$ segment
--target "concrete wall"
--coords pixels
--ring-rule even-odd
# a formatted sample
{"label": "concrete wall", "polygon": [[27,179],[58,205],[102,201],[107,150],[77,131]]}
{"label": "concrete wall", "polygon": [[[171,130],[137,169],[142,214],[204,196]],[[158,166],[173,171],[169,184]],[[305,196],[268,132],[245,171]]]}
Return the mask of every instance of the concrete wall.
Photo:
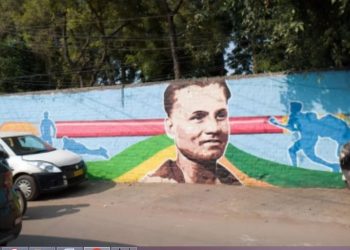
{"label": "concrete wall", "polygon": [[[297,187],[343,187],[337,156],[339,147],[350,139],[350,107],[349,103],[350,87],[350,71],[330,71],[312,73],[269,75],[232,79],[226,80],[232,94],[229,104],[229,111],[231,134],[225,156],[221,161],[230,165],[229,170],[245,185]],[[173,141],[164,134],[163,119],[166,115],[163,109],[163,93],[168,84],[164,82],[159,84],[121,88],[94,89],[82,91],[47,92],[16,95],[5,95],[0,97],[0,131],[30,131],[36,134],[57,148],[64,148],[80,153],[88,163],[90,178],[112,179],[116,181],[140,181],[148,172],[153,170],[166,159],[176,157]]]}

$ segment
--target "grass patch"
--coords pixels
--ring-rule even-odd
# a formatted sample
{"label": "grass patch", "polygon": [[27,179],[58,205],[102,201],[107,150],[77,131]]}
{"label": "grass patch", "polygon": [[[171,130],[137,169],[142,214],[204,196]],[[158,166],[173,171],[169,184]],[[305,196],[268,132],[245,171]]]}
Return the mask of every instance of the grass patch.
{"label": "grass patch", "polygon": [[88,170],[88,177],[91,179],[96,179],[111,180],[116,178],[120,176],[129,171],[143,162],[148,159],[161,150],[173,144],[173,141],[165,135],[161,135],[152,137],[137,143],[129,147],[120,153],[110,159],[106,161],[93,161],[87,162]]}
{"label": "grass patch", "polygon": [[269,183],[273,185],[284,187],[314,188],[318,187],[325,188],[344,188],[345,186],[340,173],[304,169],[282,164],[259,158],[243,151],[235,147],[230,143],[227,148],[226,155],[227,159],[243,172],[249,176]]}

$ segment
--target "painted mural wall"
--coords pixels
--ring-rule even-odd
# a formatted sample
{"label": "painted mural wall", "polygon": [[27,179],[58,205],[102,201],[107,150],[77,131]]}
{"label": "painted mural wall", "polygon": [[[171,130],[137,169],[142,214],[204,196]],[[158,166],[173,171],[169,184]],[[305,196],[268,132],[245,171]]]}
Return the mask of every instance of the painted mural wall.
{"label": "painted mural wall", "polygon": [[[207,105],[204,109],[227,122],[229,136],[224,150],[219,153],[218,165],[224,167],[224,175],[235,184],[262,186],[305,187],[324,187],[339,188],[344,187],[338,162],[338,152],[341,146],[350,140],[350,107],[349,103],[350,87],[350,71],[330,71],[324,72],[248,77],[236,79],[225,79],[232,96],[222,108],[228,111],[226,116],[212,108],[220,102],[199,101],[200,92],[194,91],[188,103],[188,107],[195,107],[198,103]],[[47,92],[21,95],[8,95],[0,96],[0,131],[27,131],[35,134],[54,147],[70,150],[79,154],[87,161],[90,178],[112,180],[119,182],[128,182],[147,181],[167,161],[175,163],[179,153],[174,141],[180,133],[170,135],[164,121],[167,116],[163,106],[163,94],[169,83],[164,82],[159,84],[118,88],[95,89],[82,91]],[[154,181],[169,182],[181,182],[179,178],[153,178]],[[220,142],[213,139],[208,147],[217,148]],[[190,124],[183,127],[188,129]],[[219,178],[221,183],[226,183]]]}

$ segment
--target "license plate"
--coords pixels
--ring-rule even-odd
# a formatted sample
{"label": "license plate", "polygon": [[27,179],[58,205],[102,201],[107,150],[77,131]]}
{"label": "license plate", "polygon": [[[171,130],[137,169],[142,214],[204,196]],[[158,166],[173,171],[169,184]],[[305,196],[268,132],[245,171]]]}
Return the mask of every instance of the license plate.
{"label": "license plate", "polygon": [[78,169],[80,170],[74,171],[73,175],[74,177],[79,176],[84,174],[84,170],[82,169]]}

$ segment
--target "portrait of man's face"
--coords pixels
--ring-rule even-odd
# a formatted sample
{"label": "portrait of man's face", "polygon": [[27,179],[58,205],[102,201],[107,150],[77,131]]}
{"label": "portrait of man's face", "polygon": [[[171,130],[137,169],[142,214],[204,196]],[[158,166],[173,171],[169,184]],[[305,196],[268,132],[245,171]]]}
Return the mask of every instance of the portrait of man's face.
{"label": "portrait of man's face", "polygon": [[199,162],[214,161],[218,159],[224,154],[228,139],[229,127],[227,101],[225,96],[223,87],[218,84],[212,84],[204,87],[193,85],[182,89],[176,90],[175,95],[172,113],[166,120],[166,128],[167,132],[174,140],[178,150],[189,159]]}

